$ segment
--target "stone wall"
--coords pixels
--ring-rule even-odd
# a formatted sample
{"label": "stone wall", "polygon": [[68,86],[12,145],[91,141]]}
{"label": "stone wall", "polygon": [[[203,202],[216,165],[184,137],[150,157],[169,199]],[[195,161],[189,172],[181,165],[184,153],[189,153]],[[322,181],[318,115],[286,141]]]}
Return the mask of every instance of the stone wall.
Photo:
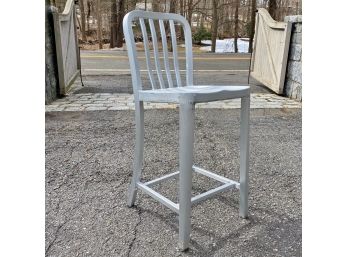
{"label": "stone wall", "polygon": [[48,4],[47,5],[48,0],[46,0],[46,5],[45,28],[45,104],[48,104],[57,98],[59,94],[58,72],[58,68],[56,58],[55,43],[53,23],[53,16]]}
{"label": "stone wall", "polygon": [[289,52],[287,69],[285,83],[285,87],[284,91],[286,96],[299,101],[302,101],[302,18],[301,14],[296,16],[289,16],[285,17],[285,22],[289,22],[293,23],[292,28],[290,46]]}

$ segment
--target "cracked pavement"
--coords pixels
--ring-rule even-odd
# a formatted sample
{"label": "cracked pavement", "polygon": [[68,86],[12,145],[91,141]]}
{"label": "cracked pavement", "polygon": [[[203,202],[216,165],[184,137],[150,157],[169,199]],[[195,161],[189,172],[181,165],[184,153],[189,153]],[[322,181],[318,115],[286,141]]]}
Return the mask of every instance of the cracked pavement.
{"label": "cracked pavement", "polygon": [[[177,215],[151,198],[140,192],[134,208],[126,207],[126,194],[131,177],[134,140],[134,111],[53,112],[46,113],[46,256],[240,256],[301,256],[302,241],[301,198],[301,109],[287,110],[274,109],[268,112],[251,112],[250,179],[250,208],[248,219],[241,219],[238,215],[238,191],[231,191],[220,194],[193,207],[192,220],[191,246],[188,252],[181,252],[177,250],[178,222]],[[239,110],[198,109],[196,113],[195,148],[195,164],[235,180],[239,178],[238,140],[239,136]],[[178,110],[145,110],[145,146],[143,180],[149,180],[178,169]],[[217,185],[212,179],[193,174],[193,194],[201,193]],[[177,180],[174,179],[153,187],[172,200],[177,200]]]}

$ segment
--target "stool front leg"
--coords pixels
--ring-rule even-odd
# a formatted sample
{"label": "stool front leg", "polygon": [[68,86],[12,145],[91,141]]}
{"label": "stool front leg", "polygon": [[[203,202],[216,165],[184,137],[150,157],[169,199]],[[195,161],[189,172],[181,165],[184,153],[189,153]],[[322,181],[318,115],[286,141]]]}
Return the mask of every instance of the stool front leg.
{"label": "stool front leg", "polygon": [[182,251],[186,250],[189,246],[190,237],[191,229],[191,201],[192,177],[193,155],[194,133],[194,109],[195,107],[193,103],[186,103],[180,104],[179,139],[179,168],[180,172],[179,181],[179,247]]}
{"label": "stool front leg", "polygon": [[133,165],[133,174],[131,183],[129,188],[128,195],[128,206],[131,207],[133,206],[136,199],[137,189],[137,182],[139,182],[141,174],[142,168],[143,159],[144,139],[144,111],[143,102],[141,101],[136,101],[135,106],[135,116],[136,134],[135,149]]}
{"label": "stool front leg", "polygon": [[244,218],[247,218],[248,214],[248,209],[249,177],[249,130],[250,108],[250,96],[241,98],[241,114],[240,137],[240,200],[239,215]]}

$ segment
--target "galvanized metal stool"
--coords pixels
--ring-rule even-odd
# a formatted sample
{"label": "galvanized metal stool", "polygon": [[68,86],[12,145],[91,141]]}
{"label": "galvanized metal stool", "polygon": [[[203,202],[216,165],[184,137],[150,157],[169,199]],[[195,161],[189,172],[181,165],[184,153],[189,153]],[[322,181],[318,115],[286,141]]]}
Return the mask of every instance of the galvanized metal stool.
{"label": "galvanized metal stool", "polygon": [[[234,188],[240,189],[240,200],[239,213],[241,217],[246,218],[248,214],[248,189],[249,149],[249,124],[250,86],[199,86],[193,85],[192,39],[190,26],[184,17],[177,14],[140,11],[136,10],[128,13],[123,19],[123,26],[131,70],[135,107],[136,133],[135,154],[132,181],[129,190],[128,207],[133,206],[136,198],[137,189],[141,190],[169,208],[179,214],[179,246],[181,250],[186,250],[189,246],[191,227],[191,206],[216,194]],[[240,178],[239,182],[223,177],[193,165],[194,121],[195,103],[223,100],[241,97],[241,122],[240,145]],[[180,111],[179,126],[179,171],[164,176],[148,182],[140,182],[143,158],[144,136],[144,101],[155,102],[178,103]],[[143,37],[148,75],[151,83],[151,89],[147,90],[143,89],[133,30],[137,21],[140,26]],[[192,171],[205,175],[223,183],[223,185],[196,196],[192,197],[191,191],[192,185]],[[179,203],[175,203],[152,189],[151,186],[179,175]],[[186,71],[186,83],[181,81],[179,65],[175,26],[179,24],[183,27],[185,39]],[[164,68],[166,76],[166,83],[163,77],[160,61],[155,22],[158,22],[162,43]],[[166,28],[170,30],[173,58],[173,64],[176,82],[172,80],[172,76],[170,68]],[[148,26],[150,29],[153,47],[153,54],[150,50],[147,31]],[[152,66],[151,53],[155,63],[155,71]],[[154,70],[159,80],[155,80]]]}

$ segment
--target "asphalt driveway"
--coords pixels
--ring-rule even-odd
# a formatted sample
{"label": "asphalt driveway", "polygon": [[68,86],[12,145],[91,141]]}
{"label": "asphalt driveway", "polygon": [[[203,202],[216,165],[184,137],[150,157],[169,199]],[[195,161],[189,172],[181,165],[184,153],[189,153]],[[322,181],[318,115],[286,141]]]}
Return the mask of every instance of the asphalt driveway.
{"label": "asphalt driveway", "polygon": [[[251,117],[250,178],[250,218],[245,220],[238,217],[238,191],[226,192],[202,203],[193,208],[192,219],[191,249],[183,253],[177,250],[177,240],[178,228],[177,215],[144,194],[139,193],[135,208],[127,208],[126,203],[126,194],[131,175],[134,140],[134,111],[46,112],[46,256],[243,256],[301,256],[302,238],[301,212],[301,110],[283,111],[278,109],[266,113],[253,111]],[[239,163],[238,156],[239,119],[238,110],[201,109],[196,111],[195,151],[195,163],[200,166],[217,172],[232,179],[238,180]],[[145,116],[145,155],[143,179],[149,180],[178,169],[178,110],[147,110]],[[208,190],[216,184],[208,178],[194,175],[194,186],[193,190],[195,194]],[[177,181],[173,180],[160,185],[156,189],[173,200],[177,200]]]}

